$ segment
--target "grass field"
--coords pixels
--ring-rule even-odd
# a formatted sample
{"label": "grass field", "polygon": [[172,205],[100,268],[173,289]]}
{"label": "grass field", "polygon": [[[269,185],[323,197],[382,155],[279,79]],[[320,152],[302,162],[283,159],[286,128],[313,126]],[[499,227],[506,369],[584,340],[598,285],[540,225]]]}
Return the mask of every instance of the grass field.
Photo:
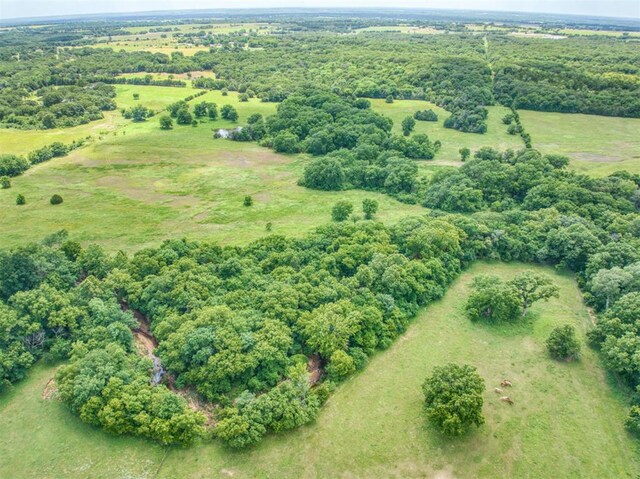
{"label": "grass field", "polygon": [[[243,452],[229,452],[212,441],[186,449],[164,449],[147,441],[113,437],[81,423],[56,400],[42,400],[42,391],[55,368],[40,365],[16,389],[0,398],[0,477],[45,479],[50,478],[250,478],[490,478],[499,477],[532,478],[636,477],[640,470],[640,446],[622,428],[625,406],[621,391],[611,385],[594,352],[584,348],[581,362],[562,363],[549,360],[544,350],[544,340],[555,325],[569,323],[576,325],[583,339],[590,320],[574,280],[545,268],[519,264],[497,264],[477,263],[452,285],[444,299],[423,310],[408,330],[391,348],[374,356],[365,370],[340,386],[314,424],[286,434],[266,438],[257,448]],[[527,267],[550,274],[561,288],[560,298],[533,307],[531,320],[520,326],[487,326],[470,323],[463,314],[461,298],[467,297],[472,276],[487,272],[506,278]],[[420,384],[433,367],[451,361],[474,364],[486,381],[484,413],[486,424],[460,439],[444,439],[424,419]],[[493,389],[505,376],[515,384],[508,392],[516,404],[511,407],[499,401]]]}
{"label": "grass field", "polygon": [[[0,231],[0,247],[13,246],[39,238],[65,227],[75,239],[84,242],[96,242],[112,250],[134,251],[172,237],[204,238],[225,243],[236,243],[267,234],[266,223],[272,222],[274,234],[299,234],[328,220],[332,206],[340,199],[352,200],[358,212],[363,198],[376,198],[380,204],[379,220],[394,220],[405,214],[425,212],[421,207],[402,204],[385,195],[361,191],[323,192],[306,189],[296,184],[306,160],[300,156],[282,156],[255,144],[213,139],[213,129],[237,125],[225,120],[205,121],[197,127],[176,125],[172,131],[160,130],[157,116],[143,123],[128,122],[112,134],[65,157],[40,164],[12,181],[13,188],[0,191],[0,203],[4,210]],[[138,103],[156,108],[186,96],[190,89],[146,86],[118,85],[118,107]],[[240,103],[235,92],[223,97],[220,91],[211,91],[193,101],[214,101],[220,106],[227,103],[237,106],[241,123],[252,113],[271,114],[276,105],[255,99]],[[53,207],[48,201],[55,192],[64,198],[64,204]],[[28,204],[19,207],[14,204],[17,193],[25,195]],[[244,195],[253,195],[254,205],[249,208],[242,206]],[[140,92],[140,100],[134,102],[132,92]]]}
{"label": "grass field", "polygon": [[617,170],[627,170],[633,173],[640,173],[640,119],[597,116],[593,115],[553,113],[519,110],[521,120],[526,130],[531,134],[534,147],[545,153],[560,153],[571,157],[571,167],[578,171],[602,177]]}
{"label": "grass field", "polygon": [[[35,149],[48,145],[56,141],[67,143],[90,136],[95,140],[116,133],[118,129],[131,123],[123,118],[119,110],[139,104],[155,110],[159,110],[198,91],[190,87],[183,88],[129,85],[115,85],[117,110],[104,112],[104,119],[70,128],[61,128],[49,130],[23,130],[0,128],[0,140],[1,152],[24,155]],[[136,92],[140,94],[140,100],[134,100],[132,95]],[[157,122],[157,118],[151,121]]]}
{"label": "grass field", "polygon": [[506,126],[502,123],[501,118],[510,111],[505,107],[497,106],[488,107],[489,113],[487,122],[488,130],[485,134],[464,133],[453,129],[444,128],[443,123],[450,113],[428,102],[415,100],[397,100],[390,104],[381,99],[374,99],[371,106],[380,113],[391,118],[394,123],[393,131],[401,135],[401,122],[407,116],[412,116],[417,110],[432,109],[438,114],[438,122],[416,121],[415,131],[411,134],[422,133],[427,134],[432,141],[438,140],[442,141],[442,147],[433,162],[424,162],[429,164],[452,165],[461,166],[459,148],[467,147],[474,151],[484,146],[489,146],[503,150],[508,148],[519,149],[523,148],[523,143],[519,136],[509,135]]}

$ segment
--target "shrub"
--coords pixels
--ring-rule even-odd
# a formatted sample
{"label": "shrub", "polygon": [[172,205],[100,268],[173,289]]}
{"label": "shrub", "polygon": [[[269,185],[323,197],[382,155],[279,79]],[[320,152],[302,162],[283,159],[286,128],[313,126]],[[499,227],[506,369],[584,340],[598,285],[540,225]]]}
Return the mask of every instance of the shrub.
{"label": "shrub", "polygon": [[63,199],[60,195],[56,194],[54,194],[50,199],[50,204],[53,205],[57,205],[63,203]]}
{"label": "shrub", "polygon": [[432,109],[428,109],[428,110],[417,111],[415,112],[413,117],[417,120],[422,121],[435,121],[439,120],[437,115]]}
{"label": "shrub", "polygon": [[26,200],[23,194],[18,194],[16,198],[16,205],[24,205],[26,204]]}
{"label": "shrub", "polygon": [[236,121],[238,120],[239,116],[235,108],[231,105],[226,104],[222,107],[220,112],[222,118],[231,121]]}
{"label": "shrub", "polygon": [[246,207],[252,206],[253,202],[252,196],[250,195],[246,195],[244,198],[243,205]]}
{"label": "shrub", "polygon": [[447,365],[434,368],[432,375],[426,379],[422,386],[425,398],[427,415],[440,431],[448,435],[461,435],[473,424],[480,426],[485,422],[482,414],[484,385],[484,381],[479,375],[474,367],[467,365],[446,364]]}
{"label": "shrub", "polygon": [[393,103],[394,101],[394,99],[392,95],[388,95],[386,98],[385,102],[389,104]]}
{"label": "shrub", "polygon": [[560,360],[571,360],[578,359],[580,355],[580,344],[576,336],[574,327],[570,325],[563,325],[555,328],[551,333],[546,341],[546,345],[550,355],[555,359]]}
{"label": "shrub", "polygon": [[338,222],[345,221],[351,214],[353,210],[353,204],[347,201],[340,201],[335,204],[332,210],[332,220]]}
{"label": "shrub", "polygon": [[170,116],[166,115],[163,115],[160,119],[160,128],[164,130],[169,130],[173,128],[173,121]]}
{"label": "shrub", "polygon": [[3,189],[7,189],[11,187],[11,181],[9,177],[7,176],[3,176],[1,177],[0,178],[0,187]]}
{"label": "shrub", "polygon": [[299,144],[298,137],[294,134],[290,132],[286,131],[279,134],[274,138],[273,142],[273,146],[275,151],[281,153],[295,153],[299,151]]}
{"label": "shrub", "polygon": [[364,215],[365,219],[372,219],[378,209],[378,201],[371,199],[364,199],[362,203],[362,208]]}

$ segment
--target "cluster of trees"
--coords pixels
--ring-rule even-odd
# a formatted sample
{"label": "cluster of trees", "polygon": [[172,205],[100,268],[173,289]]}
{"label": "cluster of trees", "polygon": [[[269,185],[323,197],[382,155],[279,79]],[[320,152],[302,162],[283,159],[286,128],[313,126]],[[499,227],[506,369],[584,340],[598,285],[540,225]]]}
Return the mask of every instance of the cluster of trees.
{"label": "cluster of trees", "polygon": [[3,90],[0,96],[0,124],[16,128],[33,129],[37,128],[46,129],[76,126],[103,118],[103,111],[114,110],[116,106],[114,99],[116,90],[111,86],[103,83],[95,83],[85,86],[49,86],[41,88],[35,91],[36,98],[24,95],[25,91],[17,90]]}
{"label": "cluster of trees", "polygon": [[415,202],[418,185],[418,169],[413,159],[432,159],[440,143],[432,143],[426,135],[414,135],[409,138],[391,134],[392,120],[372,111],[368,100],[340,96],[327,91],[306,89],[304,93],[292,95],[279,105],[276,114],[265,119],[256,116],[251,118],[248,126],[233,134],[232,139],[261,139],[262,143],[281,153],[307,152],[316,157],[307,164],[300,183],[310,188],[329,190],[360,188],[386,192],[406,201]]}
{"label": "cluster of trees", "polygon": [[141,105],[136,105],[128,109],[123,109],[122,112],[123,118],[130,119],[135,122],[141,122],[155,115],[155,111],[152,110],[145,106]]}
{"label": "cluster of trees", "polygon": [[416,111],[413,116],[414,119],[420,121],[437,121],[438,117],[436,113],[431,109],[428,109],[424,110]]}
{"label": "cluster of trees", "polygon": [[533,303],[542,300],[547,300],[552,297],[558,297],[559,289],[548,277],[529,271],[519,273],[512,279],[506,282],[495,276],[484,275],[475,277],[472,284],[472,290],[465,307],[467,314],[471,320],[492,322],[513,321],[524,318]]}
{"label": "cluster of trees", "polygon": [[[326,226],[298,240],[272,236],[241,248],[169,240],[159,248],[142,250],[129,259],[121,253],[109,258],[98,246],[83,247],[61,236],[45,240],[46,245],[31,245],[0,253],[0,295],[3,316],[1,370],[5,384],[21,378],[34,360],[47,354],[71,359],[57,376],[62,400],[85,421],[113,432],[143,435],[165,442],[186,442],[201,432],[202,418],[161,385],[156,389],[149,383],[151,364],[135,354],[131,329],[137,325],[130,312],[121,310],[118,303],[123,301],[150,318],[151,328],[159,343],[156,353],[179,387],[191,386],[206,400],[218,403],[214,433],[232,447],[251,445],[270,431],[277,432],[312,421],[331,389],[331,384],[362,368],[373,351],[388,346],[405,328],[420,306],[442,296],[448,284],[463,268],[462,230],[439,219],[414,218],[390,229],[373,222],[344,222]],[[310,358],[317,358],[316,378],[312,383],[307,367]]]}
{"label": "cluster of trees", "polygon": [[44,162],[56,157],[66,156],[69,152],[82,146],[86,140],[75,140],[71,143],[66,145],[60,142],[55,142],[50,145],[34,150],[27,155],[27,158],[19,155],[9,154],[0,154],[0,177],[12,177],[19,176],[33,165]]}
{"label": "cluster of trees", "polygon": [[188,443],[203,433],[204,416],[192,410],[184,399],[163,386],[152,387],[149,380],[151,361],[135,352],[132,329],[138,325],[131,312],[124,312],[118,303],[122,272],[114,268],[122,263],[118,258],[110,258],[97,246],[81,247],[78,243],[65,239],[67,234],[63,231],[45,239],[42,244],[32,244],[9,251],[0,251],[0,266],[3,272],[0,285],[0,390],[23,377],[31,365],[40,358],[55,360],[67,358],[71,361],[56,374],[61,399],[84,421],[115,433],[137,434],[165,443]]}

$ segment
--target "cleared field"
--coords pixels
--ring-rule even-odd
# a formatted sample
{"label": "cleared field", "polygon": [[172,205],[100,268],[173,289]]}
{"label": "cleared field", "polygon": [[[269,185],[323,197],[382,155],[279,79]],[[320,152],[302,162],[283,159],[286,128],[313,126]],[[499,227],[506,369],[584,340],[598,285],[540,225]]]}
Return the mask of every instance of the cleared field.
{"label": "cleared field", "polygon": [[[128,122],[116,132],[66,157],[40,164],[14,180],[12,189],[0,190],[0,204],[5,210],[0,227],[0,247],[12,246],[42,237],[65,227],[77,241],[100,243],[111,250],[136,250],[172,237],[204,238],[227,243],[238,243],[268,234],[265,226],[270,221],[276,234],[299,234],[328,220],[332,206],[340,199],[352,200],[358,212],[363,198],[376,198],[380,204],[379,220],[392,220],[409,213],[424,213],[423,207],[402,204],[385,195],[361,191],[335,192],[320,192],[298,186],[297,182],[306,159],[301,156],[283,156],[251,143],[242,143],[213,138],[213,130],[238,125],[225,120],[210,121],[206,119],[196,127],[176,125],[171,131],[160,130],[158,115],[143,123]],[[118,85],[118,106],[130,106],[135,103],[131,93],[140,92],[138,103],[149,106],[160,106],[146,101],[149,90],[157,93],[153,102],[169,103],[187,95],[189,89],[124,85]],[[238,108],[241,123],[252,113],[271,114],[276,105],[255,99],[240,103],[236,94],[223,95],[218,91],[211,91],[193,101],[213,101],[219,105],[231,104]],[[55,192],[64,198],[64,203],[53,208],[48,200]],[[25,195],[28,204],[19,207],[14,204],[17,193]],[[242,206],[244,195],[253,195],[254,203],[250,208]]]}
{"label": "cleared field", "polygon": [[[0,428],[4,433],[0,446],[0,477],[25,478],[128,478],[132,477],[177,478],[425,478],[517,477],[522,478],[635,477],[640,471],[639,445],[622,429],[625,407],[621,392],[611,385],[594,352],[584,348],[581,362],[561,363],[550,360],[544,350],[544,339],[557,324],[574,323],[583,337],[590,320],[574,280],[549,269],[530,265],[477,263],[453,284],[444,299],[423,310],[408,330],[390,349],[374,356],[363,372],[341,385],[322,411],[316,423],[291,433],[270,437],[253,450],[232,453],[213,442],[187,448],[163,448],[142,440],[114,437],[83,424],[56,400],[42,398],[42,392],[56,368],[40,365],[12,391],[0,398]],[[460,439],[441,437],[424,419],[420,384],[433,367],[451,361],[475,364],[486,383],[484,412],[487,424]],[[525,268],[550,273],[561,288],[560,298],[533,307],[531,320],[519,326],[493,327],[471,323],[463,314],[461,300],[468,295],[470,282],[475,274],[492,273],[508,279]],[[508,393],[515,401],[513,408],[499,401],[493,389],[505,376],[515,383]]]}
{"label": "cleared field", "polygon": [[373,26],[362,28],[355,30],[357,33],[364,32],[392,32],[410,34],[440,34],[445,33],[445,31],[429,27],[419,27],[407,25],[395,25],[391,26]]}
{"label": "cleared field", "polygon": [[571,157],[571,167],[578,171],[597,176],[603,176],[618,170],[625,170],[635,173],[640,173],[640,119],[597,116],[593,115],[540,112],[520,110],[519,113],[525,129],[531,134],[534,147],[545,153],[560,153]]}
{"label": "cleared field", "polygon": [[474,151],[484,146],[489,146],[503,150],[508,148],[519,149],[524,147],[521,137],[507,134],[507,128],[501,121],[502,117],[510,111],[506,108],[499,106],[488,107],[489,113],[487,122],[488,128],[485,134],[464,133],[453,129],[443,128],[444,120],[451,114],[440,107],[428,102],[415,100],[397,100],[390,104],[381,99],[371,100],[373,108],[380,113],[391,118],[394,123],[393,131],[401,135],[401,122],[407,116],[412,116],[417,110],[432,109],[438,114],[438,122],[417,121],[413,134],[420,133],[427,134],[432,141],[438,140],[442,141],[442,147],[434,161],[425,162],[429,164],[452,165],[460,165],[459,148],[467,147]]}

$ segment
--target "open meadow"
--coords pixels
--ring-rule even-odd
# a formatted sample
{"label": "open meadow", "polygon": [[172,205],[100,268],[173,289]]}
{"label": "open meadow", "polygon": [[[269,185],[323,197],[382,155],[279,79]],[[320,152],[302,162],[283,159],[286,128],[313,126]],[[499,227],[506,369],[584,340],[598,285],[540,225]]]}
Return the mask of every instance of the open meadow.
{"label": "open meadow", "polygon": [[[420,213],[425,210],[419,206],[403,204],[383,194],[355,190],[344,192],[320,192],[297,186],[305,161],[304,155],[284,156],[250,142],[246,143],[213,138],[213,129],[235,127],[253,113],[270,114],[275,111],[275,104],[260,102],[257,98],[241,103],[234,92],[224,97],[220,91],[210,91],[191,102],[205,101],[236,106],[240,116],[238,123],[220,119],[213,121],[205,119],[196,127],[176,125],[169,132],[159,129],[159,115],[139,124],[122,119],[119,112],[106,112],[110,123],[120,127],[67,156],[38,165],[13,180],[13,188],[0,191],[5,220],[0,225],[1,247],[14,246],[63,228],[67,229],[73,238],[84,243],[95,242],[113,251],[120,249],[134,251],[172,237],[210,240],[233,244],[267,235],[266,224],[272,222],[272,233],[298,235],[329,220],[333,204],[340,199],[352,200],[358,213],[363,198],[376,198],[380,204],[379,220],[394,220],[408,213]],[[188,88],[124,85],[117,85],[118,108],[139,104],[158,109],[195,92]],[[22,141],[11,137],[16,153],[24,153],[48,143],[28,130],[17,131]],[[56,192],[64,198],[64,204],[54,207],[47,200]],[[97,124],[91,123],[77,127],[84,138]],[[15,196],[19,193],[26,197],[27,205],[15,206]],[[249,208],[242,205],[245,195],[252,195],[255,203]],[[133,100],[134,91],[140,94],[140,100]],[[20,228],[11,227],[19,222]]]}
{"label": "open meadow", "polygon": [[640,173],[640,119],[598,116],[593,115],[541,112],[521,110],[519,112],[523,125],[532,136],[533,146],[544,153],[555,153],[567,155],[571,160],[571,167],[577,171],[597,176],[604,176],[619,170],[626,170],[632,173]]}
{"label": "open meadow", "polygon": [[[114,437],[83,423],[55,399],[43,399],[43,392],[56,367],[40,365],[10,393],[0,398],[0,427],[4,436],[0,444],[0,476],[18,479],[79,478],[299,478],[442,478],[513,477],[522,478],[635,477],[640,471],[640,449],[621,425],[626,410],[621,392],[602,368],[594,351],[584,347],[581,361],[569,363],[550,360],[543,343],[552,328],[560,324],[572,324],[578,329],[581,342],[591,321],[573,277],[543,267],[513,263],[476,263],[454,283],[443,299],[424,309],[405,332],[389,349],[373,356],[365,370],[340,385],[314,424],[289,433],[272,436],[254,448],[241,452],[228,451],[213,441],[186,448],[167,448],[139,439]],[[421,383],[434,366],[452,361],[476,365],[487,386],[484,395],[486,424],[458,439],[447,439],[435,431],[424,419]],[[477,274],[494,274],[507,279],[526,268],[551,275],[561,289],[560,298],[534,306],[529,320],[519,326],[475,324],[466,319],[461,299],[468,297],[470,280]],[[493,389],[505,377],[514,381],[509,393],[515,402],[512,407],[499,401]]]}

